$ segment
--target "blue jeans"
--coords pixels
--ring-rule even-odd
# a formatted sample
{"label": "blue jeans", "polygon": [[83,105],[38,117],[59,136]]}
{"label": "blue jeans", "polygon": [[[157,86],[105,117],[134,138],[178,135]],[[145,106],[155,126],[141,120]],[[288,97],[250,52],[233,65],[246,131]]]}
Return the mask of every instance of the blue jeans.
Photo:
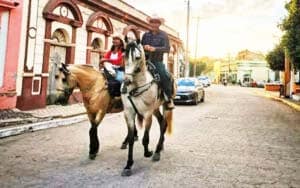
{"label": "blue jeans", "polygon": [[172,91],[173,89],[171,77],[169,73],[166,69],[164,64],[162,63],[164,62],[152,62],[156,68],[160,76],[160,85],[163,90],[169,99],[170,98],[172,97]]}
{"label": "blue jeans", "polygon": [[120,82],[123,82],[124,78],[124,71],[123,71],[116,69],[115,68],[116,74],[116,75],[115,79]]}

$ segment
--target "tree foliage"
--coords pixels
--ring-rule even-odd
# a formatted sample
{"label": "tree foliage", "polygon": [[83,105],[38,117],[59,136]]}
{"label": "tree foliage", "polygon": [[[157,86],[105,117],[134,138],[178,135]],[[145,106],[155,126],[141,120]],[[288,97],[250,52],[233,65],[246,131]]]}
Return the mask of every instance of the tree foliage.
{"label": "tree foliage", "polygon": [[198,76],[206,74],[212,71],[213,71],[213,59],[212,59],[208,57],[203,57],[199,59],[191,59],[189,65],[189,75],[192,76],[194,75],[194,68],[196,68],[196,76]]}
{"label": "tree foliage", "polygon": [[300,70],[300,0],[291,0],[286,4],[285,8],[286,8],[288,12],[288,16],[284,18],[284,19],[280,26],[283,31],[285,32],[282,38],[282,43],[283,47],[287,49],[287,54],[289,57],[294,66],[297,70]]}
{"label": "tree foliage", "polygon": [[284,58],[285,60],[284,54],[284,50],[282,46],[283,45],[277,45],[272,51],[267,54],[266,59],[271,69],[275,71],[283,71],[284,69]]}

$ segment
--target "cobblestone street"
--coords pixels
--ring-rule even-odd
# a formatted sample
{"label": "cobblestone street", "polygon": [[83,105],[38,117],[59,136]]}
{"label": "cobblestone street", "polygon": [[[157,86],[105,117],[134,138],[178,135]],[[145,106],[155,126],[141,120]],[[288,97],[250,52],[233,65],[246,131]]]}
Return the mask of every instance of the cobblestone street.
{"label": "cobblestone street", "polygon": [[[0,188],[11,187],[300,187],[300,113],[279,102],[256,95],[254,89],[250,88],[214,86],[206,89],[206,101],[195,106],[185,105],[176,106],[174,113],[174,134],[166,137],[165,146],[160,162],[153,162],[149,159],[143,157],[143,147],[141,143],[143,130],[139,130],[139,141],[135,143],[133,175],[129,177],[122,177],[121,172],[126,163],[128,151],[119,149],[127,131],[122,113],[106,116],[98,130],[100,141],[100,152],[94,161],[88,159],[89,138],[88,133],[90,125],[88,121],[68,126],[61,127],[0,139]],[[154,149],[158,140],[159,129],[155,119],[150,134],[150,148]]]}

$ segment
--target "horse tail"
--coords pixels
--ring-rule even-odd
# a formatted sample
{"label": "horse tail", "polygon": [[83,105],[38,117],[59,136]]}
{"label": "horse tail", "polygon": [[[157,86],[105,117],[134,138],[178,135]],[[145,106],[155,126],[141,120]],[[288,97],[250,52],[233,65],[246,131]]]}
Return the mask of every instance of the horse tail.
{"label": "horse tail", "polygon": [[167,127],[167,134],[171,135],[173,130],[173,110],[165,110],[165,116]]}

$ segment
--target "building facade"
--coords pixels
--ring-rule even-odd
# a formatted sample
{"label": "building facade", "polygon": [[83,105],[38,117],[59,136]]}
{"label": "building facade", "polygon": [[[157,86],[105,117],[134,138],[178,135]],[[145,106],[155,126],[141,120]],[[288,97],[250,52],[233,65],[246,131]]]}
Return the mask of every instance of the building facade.
{"label": "building facade", "polygon": [[244,51],[239,52],[235,58],[231,60],[230,58],[227,60],[223,60],[220,64],[220,80],[227,79],[228,82],[235,83],[242,82],[240,83],[247,82],[261,82],[274,81],[275,79],[275,72],[273,71],[269,68],[267,63],[263,54],[252,52],[248,50],[244,50]]}
{"label": "building facade", "polygon": [[23,1],[21,0],[0,0],[0,109],[4,109],[13,108],[16,106],[17,97],[16,86],[17,71],[19,55],[20,45],[21,28],[21,24]]}
{"label": "building facade", "polygon": [[[105,0],[101,1],[93,0],[88,1],[84,0],[28,0],[24,2],[24,16],[22,22],[22,30],[26,31],[22,37],[22,44],[21,59],[19,63],[17,86],[17,108],[24,110],[38,108],[42,108],[49,104],[53,104],[55,96],[55,73],[58,64],[62,63],[69,64],[91,64],[97,66],[104,52],[108,50],[112,43],[112,35],[117,34],[121,34],[136,38],[140,38],[149,28],[147,21],[147,15],[128,4],[120,0]],[[170,41],[171,50],[169,54],[165,54],[164,61],[167,68],[176,76],[180,73],[178,63],[183,54],[182,43],[177,32],[166,25],[162,25],[161,29],[168,33]],[[75,91],[75,95],[72,95],[74,101],[80,101],[80,93]]]}

